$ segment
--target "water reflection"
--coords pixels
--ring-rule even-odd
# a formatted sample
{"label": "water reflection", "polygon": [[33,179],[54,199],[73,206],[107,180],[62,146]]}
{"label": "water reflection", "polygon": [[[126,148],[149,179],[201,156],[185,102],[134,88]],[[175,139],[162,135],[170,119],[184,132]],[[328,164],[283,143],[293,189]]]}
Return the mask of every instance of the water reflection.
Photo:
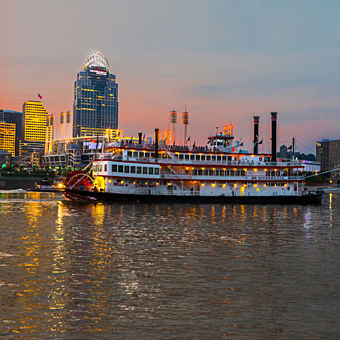
{"label": "water reflection", "polygon": [[[6,321],[1,327],[1,335],[15,334],[33,337],[107,337],[115,335],[127,338],[149,337],[218,338],[225,336],[259,338],[276,337],[282,334],[293,339],[298,334],[317,334],[321,329],[328,330],[331,322],[335,323],[336,313],[327,307],[332,293],[315,302],[314,297],[325,282],[331,288],[336,286],[335,273],[339,273],[334,249],[339,240],[339,206],[335,195],[322,207],[219,205],[119,205],[95,204],[79,205],[61,200],[48,199],[31,194],[29,199],[5,197],[0,212],[4,224],[0,262],[6,279],[1,282],[0,296]],[[306,302],[312,307],[306,311]],[[310,282],[307,288],[302,282]],[[293,326],[288,320],[296,320]]]}

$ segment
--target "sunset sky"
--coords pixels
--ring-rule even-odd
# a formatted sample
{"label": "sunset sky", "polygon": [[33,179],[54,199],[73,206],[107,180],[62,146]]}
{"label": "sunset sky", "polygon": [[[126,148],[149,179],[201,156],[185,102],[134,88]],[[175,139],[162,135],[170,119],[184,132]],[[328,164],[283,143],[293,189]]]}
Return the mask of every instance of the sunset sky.
{"label": "sunset sky", "polygon": [[0,45],[0,108],[21,110],[23,101],[37,98],[39,92],[49,113],[72,110],[74,81],[88,52],[95,49],[102,50],[119,82],[119,125],[125,135],[136,135],[139,130],[151,135],[154,128],[167,129],[169,110],[173,108],[181,112],[185,106],[190,113],[189,135],[196,144],[205,143],[208,135],[226,123],[234,123],[236,137],[243,137],[248,147],[252,138],[252,115],[260,115],[260,132],[264,142],[264,151],[269,151],[270,125],[270,111],[278,111],[278,144],[288,144],[294,135],[298,141],[298,151],[315,152],[315,141],[324,138],[340,138],[340,20],[340,1],[295,1],[157,0],[55,0],[0,0],[0,20],[1,24]]}

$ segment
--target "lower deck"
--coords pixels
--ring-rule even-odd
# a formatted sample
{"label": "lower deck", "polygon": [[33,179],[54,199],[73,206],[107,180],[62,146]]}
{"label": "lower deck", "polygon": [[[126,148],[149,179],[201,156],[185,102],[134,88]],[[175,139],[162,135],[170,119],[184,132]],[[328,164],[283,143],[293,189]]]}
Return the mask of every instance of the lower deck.
{"label": "lower deck", "polygon": [[297,196],[298,195],[290,196],[217,196],[185,195],[153,195],[112,193],[106,192],[96,192],[65,189],[65,197],[73,200],[84,201],[89,201],[93,202],[98,201],[102,201],[116,203],[181,203],[201,204],[204,203],[210,204],[214,203],[225,204],[287,204],[306,205],[310,204],[315,205],[320,205],[322,200],[322,193],[313,193]]}

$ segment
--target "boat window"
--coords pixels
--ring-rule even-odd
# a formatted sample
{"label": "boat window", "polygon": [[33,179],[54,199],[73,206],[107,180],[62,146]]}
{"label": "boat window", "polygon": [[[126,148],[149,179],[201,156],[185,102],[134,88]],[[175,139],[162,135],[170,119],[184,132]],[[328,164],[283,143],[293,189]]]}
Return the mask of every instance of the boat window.
{"label": "boat window", "polygon": [[189,155],[185,155],[185,160],[189,160]]}
{"label": "boat window", "polygon": [[222,160],[225,161],[226,161],[227,157],[226,156],[222,156]]}
{"label": "boat window", "polygon": [[127,173],[129,173],[129,169],[130,167],[129,166],[125,166],[124,168],[124,172]]}
{"label": "boat window", "polygon": [[155,153],[151,153],[151,157],[154,158],[155,157]]}
{"label": "boat window", "polygon": [[128,157],[132,157],[132,152],[130,151],[128,151],[127,154]]}
{"label": "boat window", "polygon": [[136,171],[136,167],[135,166],[131,166],[131,173],[135,173]]}
{"label": "boat window", "polygon": [[104,167],[104,172],[107,172],[107,164],[105,164]]}
{"label": "boat window", "polygon": [[147,167],[143,167],[143,174],[147,174],[148,170],[148,168]]}
{"label": "boat window", "polygon": [[213,176],[214,175],[214,171],[213,170],[209,170],[209,176]]}
{"label": "boat window", "polygon": [[221,161],[221,156],[217,156],[217,160],[220,161]]}
{"label": "boat window", "polygon": [[220,176],[224,176],[225,175],[225,171],[223,170],[218,171],[220,172]]}
{"label": "boat window", "polygon": [[203,161],[205,160],[205,156],[203,154],[201,157],[202,162]]}
{"label": "boat window", "polygon": [[216,156],[212,156],[212,160],[215,161],[216,160]]}
{"label": "boat window", "polygon": [[138,152],[133,152],[133,156],[134,158],[138,158]]}
{"label": "boat window", "polygon": [[159,175],[159,168],[155,168],[155,175]]}
{"label": "boat window", "polygon": [[193,171],[193,175],[197,175],[197,169],[194,169]]}
{"label": "boat window", "polygon": [[112,165],[112,172],[117,172],[117,165]]}
{"label": "boat window", "polygon": [[179,159],[183,160],[183,154],[180,154],[179,157]]}
{"label": "boat window", "polygon": [[139,152],[139,157],[141,158],[145,157],[144,156],[143,152]]}
{"label": "boat window", "polygon": [[148,158],[150,157],[150,153],[145,153],[145,157]]}
{"label": "boat window", "polygon": [[243,170],[241,170],[241,176],[245,176],[245,171]]}
{"label": "boat window", "polygon": [[210,156],[206,156],[206,160],[208,161],[211,160],[211,156],[209,155]]}
{"label": "boat window", "polygon": [[200,156],[198,155],[196,155],[196,160],[200,160]]}
{"label": "boat window", "polygon": [[141,174],[141,167],[137,167],[137,174]]}
{"label": "boat window", "polygon": [[123,172],[123,167],[124,166],[120,165],[118,167],[118,172]]}
{"label": "boat window", "polygon": [[208,170],[204,170],[204,175],[207,176],[208,176]]}
{"label": "boat window", "polygon": [[177,158],[180,156],[177,154],[174,155],[176,159]]}
{"label": "boat window", "polygon": [[195,158],[195,156],[194,155],[190,155],[190,160],[194,160]]}
{"label": "boat window", "polygon": [[232,157],[230,156],[228,156],[228,160],[229,162],[232,161]]}
{"label": "boat window", "polygon": [[149,170],[149,174],[152,175],[153,175],[153,168],[150,167]]}
{"label": "boat window", "polygon": [[202,176],[200,175],[202,175],[202,170],[198,170],[198,175]]}

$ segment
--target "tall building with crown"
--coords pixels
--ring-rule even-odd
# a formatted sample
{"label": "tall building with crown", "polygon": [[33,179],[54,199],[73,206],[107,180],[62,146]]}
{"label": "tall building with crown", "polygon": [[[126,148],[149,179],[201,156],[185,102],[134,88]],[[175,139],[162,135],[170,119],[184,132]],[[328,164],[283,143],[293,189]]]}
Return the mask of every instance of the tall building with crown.
{"label": "tall building with crown", "polygon": [[81,70],[77,75],[77,80],[75,81],[74,96],[73,119],[73,137],[94,136],[105,136],[107,129],[118,129],[118,85],[116,81],[116,76],[112,74],[107,60],[101,52],[97,51],[92,51],[87,56]]}

